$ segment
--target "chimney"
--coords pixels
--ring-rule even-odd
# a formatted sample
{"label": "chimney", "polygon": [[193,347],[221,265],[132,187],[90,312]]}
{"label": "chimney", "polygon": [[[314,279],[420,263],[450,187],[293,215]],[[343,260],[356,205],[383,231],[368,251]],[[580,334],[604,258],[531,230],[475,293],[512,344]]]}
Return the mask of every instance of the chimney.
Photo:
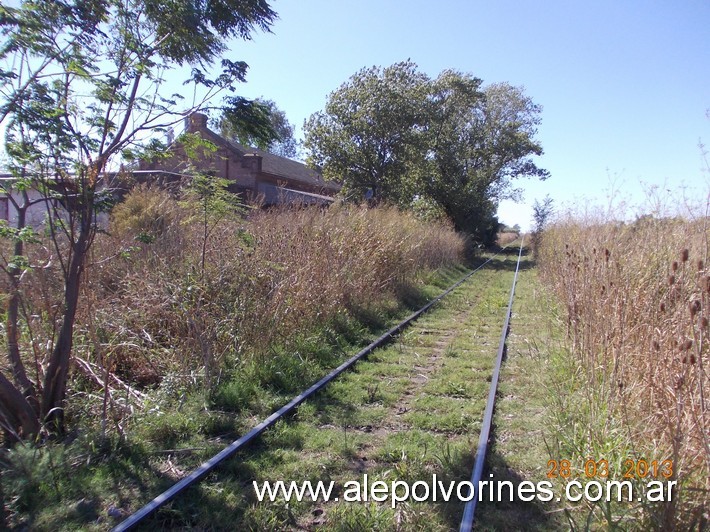
{"label": "chimney", "polygon": [[194,112],[186,118],[186,128],[187,132],[193,133],[207,128],[207,123],[208,117],[204,113]]}
{"label": "chimney", "polygon": [[262,163],[263,157],[255,153],[244,153],[242,161],[242,166],[245,168],[249,168],[256,172],[262,172]]}

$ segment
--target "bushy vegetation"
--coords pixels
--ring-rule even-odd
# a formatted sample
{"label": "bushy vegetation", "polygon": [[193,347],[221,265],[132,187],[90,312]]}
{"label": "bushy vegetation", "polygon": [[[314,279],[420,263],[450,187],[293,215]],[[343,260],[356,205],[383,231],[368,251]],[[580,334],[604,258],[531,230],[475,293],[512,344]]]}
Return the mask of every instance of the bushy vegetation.
{"label": "bushy vegetation", "polygon": [[[430,224],[392,208],[367,209],[354,207],[300,208],[227,214],[212,226],[206,246],[204,229],[194,221],[196,200],[180,201],[161,190],[137,186],[114,211],[108,233],[97,235],[77,317],[73,370],[67,403],[67,424],[80,439],[70,444],[9,453],[2,457],[11,522],[43,526],[40,521],[26,522],[25,518],[40,508],[80,499],[83,487],[62,476],[87,477],[86,483],[108,482],[97,477],[120,476],[119,469],[151,471],[152,464],[146,454],[187,446],[202,449],[192,457],[196,461],[215,451],[215,441],[205,445],[204,437],[232,437],[243,429],[250,416],[263,415],[308,383],[315,381],[402,309],[401,301],[412,298],[423,275],[437,268],[461,263],[465,241],[448,226]],[[24,301],[21,352],[28,367],[38,367],[51,347],[55,314],[62,297],[47,249],[39,242],[28,248],[31,263],[45,266],[29,270],[22,284]],[[27,487],[56,472],[62,470],[59,489],[37,493]],[[95,485],[89,514],[105,516],[97,507],[103,488]],[[91,472],[83,470],[81,456],[91,456]],[[56,463],[49,471],[38,464],[56,457]],[[83,521],[79,512],[66,523]],[[29,474],[22,473],[28,464],[36,464]]]}
{"label": "bushy vegetation", "polygon": [[[164,191],[139,186],[114,210],[110,231],[97,239],[85,289],[85,304],[80,308],[75,353],[81,360],[79,370],[95,369],[94,382],[106,370],[127,383],[144,386],[159,384],[169,373],[201,375],[208,387],[215,387],[222,377],[249,359],[271,359],[281,351],[292,351],[308,341],[309,336],[371,312],[377,312],[420,273],[460,262],[465,241],[448,227],[426,223],[393,208],[369,209],[333,206],[329,209],[290,208],[252,213],[246,218],[237,213],[221,218],[212,229],[204,247],[205,233],[193,219],[195,203],[179,202]],[[51,311],[59,303],[57,287],[52,285],[52,267],[47,256],[46,268],[29,271],[25,286],[26,312],[35,317],[28,321],[23,352],[41,361],[43,346],[51,342]],[[35,245],[33,263],[42,263],[43,246]],[[207,257],[202,272],[203,247]]]}
{"label": "bushy vegetation", "polygon": [[[464,241],[449,228],[422,223],[412,216],[390,209],[364,209],[335,206],[329,209],[289,209],[252,213],[247,221],[236,219],[219,224],[208,241],[205,278],[198,279],[196,248],[202,237],[193,225],[175,224],[149,245],[141,245],[130,255],[100,266],[97,275],[110,278],[123,277],[122,287],[113,289],[103,282],[101,299],[107,302],[120,300],[141,318],[142,327],[152,338],[167,335],[166,323],[181,324],[182,329],[173,331],[167,346],[174,348],[176,339],[183,343],[183,361],[197,350],[207,368],[229,356],[267,356],[276,345],[287,347],[300,335],[389,298],[399,286],[411,281],[418,272],[456,263],[461,259]],[[140,331],[134,323],[124,322],[109,327],[140,336]],[[151,191],[137,191],[149,205],[152,199]],[[129,232],[121,235],[124,246],[135,234]],[[115,248],[116,240],[106,239],[99,244]]]}
{"label": "bushy vegetation", "polygon": [[537,167],[533,158],[544,153],[536,137],[541,108],[519,88],[505,83],[483,84],[482,79],[453,70],[444,70],[434,79],[422,73],[412,61],[404,61],[384,68],[376,67],[362,69],[329,95],[324,111],[315,113],[304,124],[304,146],[308,154],[308,161],[326,177],[343,185],[342,195],[354,201],[388,202],[406,209],[424,209],[442,214],[452,221],[457,230],[465,232],[486,246],[494,245],[498,228],[496,212],[500,200],[517,196],[518,191],[512,188],[514,180],[525,177],[547,179],[548,171]]}
{"label": "bushy vegetation", "polygon": [[[248,64],[223,57],[229,41],[235,38],[249,39],[255,31],[268,30],[277,16],[265,0],[204,2],[176,0],[168,12],[153,1],[69,0],[65,2],[45,1],[0,5],[0,34],[4,42],[0,52],[0,119],[11,180],[4,180],[0,188],[18,214],[13,227],[0,223],[0,234],[14,243],[14,250],[0,255],[0,266],[9,286],[6,308],[7,359],[12,372],[0,371],[0,414],[4,436],[20,441],[50,431],[59,436],[65,435],[65,404],[82,283],[98,228],[97,215],[111,202],[112,170],[140,156],[165,151],[155,134],[165,132],[192,112],[217,105],[232,122],[249,124],[251,133],[267,142],[278,137],[264,106],[234,94],[236,83],[244,81]],[[26,275],[23,246],[34,238],[32,227],[25,215],[32,206],[45,208],[52,222],[48,227],[52,237],[44,243],[53,250],[48,259],[63,286],[63,300],[42,320],[54,322],[51,338],[52,350],[41,372],[39,363],[25,367],[19,350],[20,283]],[[176,93],[168,96],[163,73],[184,68],[184,85],[192,86],[192,104]],[[31,198],[27,191],[39,191],[40,198]]]}
{"label": "bushy vegetation", "polygon": [[609,460],[610,469],[618,481],[626,460],[672,461],[672,475],[668,479],[656,475],[658,480],[678,480],[678,488],[671,502],[624,509],[625,516],[605,514],[610,527],[631,515],[656,529],[695,529],[707,520],[710,471],[710,417],[708,410],[710,351],[708,344],[710,309],[710,272],[708,268],[708,246],[710,242],[710,220],[704,215],[690,219],[644,216],[631,223],[616,223],[590,216],[572,216],[557,221],[544,232],[538,249],[541,273],[566,308],[568,334],[578,376],[573,381],[582,385],[577,395],[583,399],[578,419],[567,419],[562,448],[581,464],[588,458]]}

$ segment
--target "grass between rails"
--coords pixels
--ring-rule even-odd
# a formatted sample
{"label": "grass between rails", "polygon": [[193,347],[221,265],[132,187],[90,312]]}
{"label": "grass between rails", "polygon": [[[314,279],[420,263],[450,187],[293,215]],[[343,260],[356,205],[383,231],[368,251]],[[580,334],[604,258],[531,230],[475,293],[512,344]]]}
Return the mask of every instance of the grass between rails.
{"label": "grass between rails", "polygon": [[[485,500],[478,505],[476,516],[476,530],[567,530],[568,526],[561,511],[563,507],[559,501],[520,501],[517,495],[518,486],[523,482],[537,483],[551,480],[546,477],[548,460],[559,456],[551,454],[561,427],[555,425],[555,416],[560,390],[550,385],[556,374],[556,358],[561,357],[560,348],[564,330],[557,316],[556,305],[539,281],[537,271],[530,255],[524,253],[521,262],[503,365],[501,371],[491,437],[483,480],[510,481],[516,494],[514,502],[509,502],[507,489],[503,490],[504,500],[493,502]],[[564,487],[558,482],[554,487],[555,495]]]}
{"label": "grass between rails", "polygon": [[[245,457],[244,463],[251,475],[244,479],[250,492],[250,480],[334,480],[341,486],[349,480],[360,480],[366,472],[371,480],[429,480],[436,471],[442,480],[465,477],[470,466],[471,430],[480,420],[482,402],[471,401],[470,397],[483,396],[465,376],[472,363],[469,359],[474,350],[470,343],[457,337],[473,306],[500,314],[505,287],[491,288],[496,272],[483,270],[475,286],[490,286],[484,293],[476,294],[471,290],[458,290],[402,335],[396,343],[375,353],[349,373],[334,383],[307,408],[300,410],[294,424],[284,424],[283,432],[287,437],[277,438],[277,432],[265,438],[266,448],[254,457]],[[253,501],[247,508],[239,525],[254,529],[303,526],[307,528],[354,529],[410,527],[448,529],[460,514],[453,505],[401,505],[395,510],[386,505],[337,503],[324,506],[291,503],[287,512],[272,503],[257,503]],[[489,343],[493,341],[483,322],[473,333]],[[476,361],[481,369],[490,370],[490,354]],[[291,453],[291,460],[284,460],[284,453]],[[292,440],[287,436],[300,436]]]}

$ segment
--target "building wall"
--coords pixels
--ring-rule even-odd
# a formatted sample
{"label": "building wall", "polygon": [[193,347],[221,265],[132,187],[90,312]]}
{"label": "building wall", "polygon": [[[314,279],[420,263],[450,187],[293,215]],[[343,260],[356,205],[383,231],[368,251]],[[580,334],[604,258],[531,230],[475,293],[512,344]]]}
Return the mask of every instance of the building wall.
{"label": "building wall", "polygon": [[258,153],[241,153],[227,141],[207,127],[207,117],[200,113],[195,113],[186,118],[186,132],[199,134],[203,138],[213,143],[218,149],[213,152],[206,150],[196,154],[189,167],[184,147],[175,142],[171,147],[171,157],[157,161],[141,163],[140,170],[162,170],[179,173],[188,173],[193,170],[227,179],[234,183],[234,189],[244,193],[250,199],[255,199],[273,187],[284,187],[309,193],[319,194],[333,194],[332,190],[328,193],[323,186],[314,186],[299,179],[291,179],[283,176],[271,175],[263,170],[263,159]]}
{"label": "building wall", "polygon": [[[34,190],[27,190],[29,200],[34,203],[26,210],[25,225],[36,229],[43,225],[48,213],[46,201],[52,201],[44,199],[38,191]],[[17,227],[18,217],[18,213],[13,202],[8,198],[8,194],[4,192],[0,192],[0,220],[4,220],[8,222],[11,227]],[[17,203],[22,203],[24,200],[17,192],[13,192]]]}
{"label": "building wall", "polygon": [[[52,207],[48,202],[56,202],[57,200],[47,198],[41,193],[34,189],[27,189],[27,195],[28,199],[31,204],[26,210],[25,219],[25,227],[31,227],[37,231],[41,230],[45,226],[47,218],[50,214],[55,212]],[[11,227],[17,227],[19,215],[14,203],[22,205],[25,200],[22,195],[11,187],[12,179],[7,177],[0,177],[4,183],[0,190],[0,220],[6,220]],[[108,227],[109,215],[105,212],[100,212],[97,216],[97,222],[100,227],[104,228]],[[63,217],[66,212],[61,207],[56,211]],[[11,194],[15,199],[15,203],[9,199]]]}

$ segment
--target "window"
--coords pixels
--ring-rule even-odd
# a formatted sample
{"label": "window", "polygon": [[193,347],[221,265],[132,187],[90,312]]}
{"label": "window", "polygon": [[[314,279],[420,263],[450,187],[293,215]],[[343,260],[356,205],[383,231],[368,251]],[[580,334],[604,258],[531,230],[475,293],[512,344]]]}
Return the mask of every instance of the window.
{"label": "window", "polygon": [[0,220],[4,220],[8,221],[9,219],[9,201],[7,197],[0,197]]}

